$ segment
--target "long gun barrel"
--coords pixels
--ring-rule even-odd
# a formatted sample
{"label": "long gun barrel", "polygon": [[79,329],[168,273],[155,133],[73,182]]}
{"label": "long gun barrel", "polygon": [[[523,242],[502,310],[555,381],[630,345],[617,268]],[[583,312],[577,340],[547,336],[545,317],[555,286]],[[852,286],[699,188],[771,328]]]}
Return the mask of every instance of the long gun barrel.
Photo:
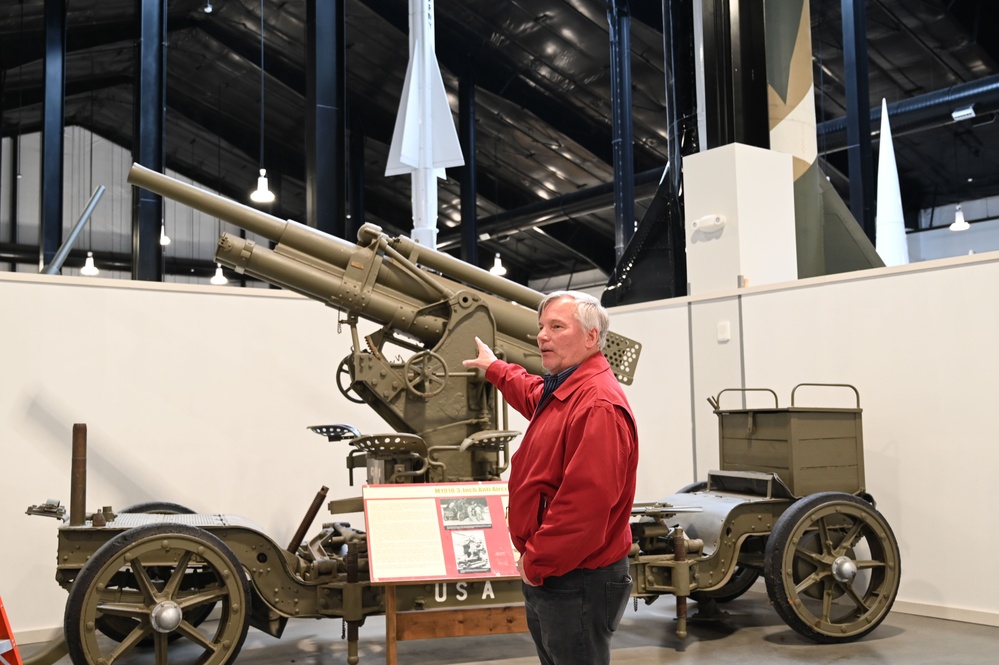
{"label": "long gun barrel", "polygon": [[543,295],[436,251],[417,245],[407,238],[388,238],[377,226],[366,224],[359,232],[359,241],[380,246],[380,254],[297,222],[278,218],[135,164],[128,174],[128,182],[226,221],[275,243],[274,250],[253,241],[225,234],[220,238],[215,260],[226,267],[298,293],[344,311],[396,329],[431,346],[444,334],[448,319],[447,314],[434,311],[430,306],[463,289],[462,285],[414,266],[418,263],[520,303],[511,302],[486,294],[480,294],[497,316],[497,345],[508,359],[540,374],[540,358],[533,337],[536,333],[536,316],[533,310]]}
{"label": "long gun barrel", "polygon": [[[353,338],[352,352],[341,363],[336,374],[337,386],[346,398],[367,403],[401,435],[365,435],[350,440],[355,449],[348,457],[348,469],[366,466],[368,483],[417,482],[478,481],[498,479],[509,462],[509,443],[517,433],[500,426],[497,399],[480,371],[468,371],[461,362],[475,354],[475,337],[483,341],[499,356],[537,374],[544,372],[537,346],[537,306],[544,295],[402,237],[391,238],[369,223],[360,228],[356,245],[305,225],[276,217],[134,164],[127,181],[256,234],[253,239],[224,234],[219,239],[215,259],[224,266],[309,297],[346,313]],[[630,384],[641,345],[611,333],[603,352],[621,381]],[[357,323],[360,317],[381,325],[381,329],[366,336],[362,346]],[[410,352],[405,360],[389,348],[390,344]]]}
{"label": "long gun barrel", "polygon": [[[497,353],[539,375],[543,370],[535,340],[537,330],[536,307],[544,295],[403,237],[390,238],[375,225],[365,224],[358,232],[360,244],[356,245],[303,224],[279,218],[135,164],[128,174],[128,182],[226,221],[275,243],[274,250],[250,240],[222,234],[215,258],[222,265],[394,329],[419,340],[430,349],[446,332],[448,313],[434,306],[466,289],[469,284],[495,315]],[[605,351],[620,380],[630,384],[640,346],[612,333]]]}

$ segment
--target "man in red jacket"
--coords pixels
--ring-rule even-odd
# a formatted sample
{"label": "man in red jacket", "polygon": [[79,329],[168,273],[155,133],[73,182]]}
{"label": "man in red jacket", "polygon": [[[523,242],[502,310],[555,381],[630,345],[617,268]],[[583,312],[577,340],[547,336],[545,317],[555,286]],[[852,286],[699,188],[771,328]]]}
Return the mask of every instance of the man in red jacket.
{"label": "man in red jacket", "polygon": [[528,623],[543,665],[604,665],[610,662],[610,640],[621,619],[632,589],[627,556],[633,543],[629,524],[635,491],[638,454],[637,427],[628,402],[602,351],[609,327],[609,315],[596,299],[582,292],[562,291],[549,294],[539,305],[538,343],[546,376],[539,377],[514,364],[497,359],[493,352],[477,338],[478,357],[463,362],[466,367],[481,369],[515,409],[531,421],[512,461],[509,482],[509,526],[514,545],[521,554],[517,565],[522,577]]}

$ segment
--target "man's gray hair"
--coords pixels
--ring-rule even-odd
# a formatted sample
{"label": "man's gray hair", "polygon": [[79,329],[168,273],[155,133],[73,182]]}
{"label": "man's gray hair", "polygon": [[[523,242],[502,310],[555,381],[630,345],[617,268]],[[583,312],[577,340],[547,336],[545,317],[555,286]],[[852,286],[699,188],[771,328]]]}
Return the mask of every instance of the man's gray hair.
{"label": "man's gray hair", "polygon": [[598,349],[602,350],[605,346],[609,330],[610,318],[607,311],[596,298],[583,292],[561,290],[552,292],[543,298],[538,307],[538,314],[541,315],[551,303],[563,299],[572,300],[575,304],[576,318],[584,330],[597,329],[598,333]]}

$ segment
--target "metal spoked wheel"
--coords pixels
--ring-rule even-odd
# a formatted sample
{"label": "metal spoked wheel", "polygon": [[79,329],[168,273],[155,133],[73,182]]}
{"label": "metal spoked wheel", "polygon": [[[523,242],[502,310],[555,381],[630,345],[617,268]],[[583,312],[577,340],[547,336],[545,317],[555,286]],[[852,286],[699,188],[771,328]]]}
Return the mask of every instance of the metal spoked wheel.
{"label": "metal spoked wheel", "polygon": [[446,386],[449,374],[445,361],[441,356],[431,351],[420,351],[411,356],[405,365],[404,372],[407,388],[414,396],[426,398],[434,396],[440,393]]}
{"label": "metal spoked wheel", "polygon": [[[80,571],[69,593],[64,620],[64,629],[68,651],[74,665],[95,665],[114,662],[124,665],[136,659],[148,663],[148,652],[133,652],[143,640],[152,637],[155,664],[190,663],[197,665],[224,665],[233,661],[241,648],[248,629],[249,586],[241,564],[225,543],[205,530],[182,524],[151,524],[131,529],[116,536],[100,547]],[[103,617],[126,617],[133,627],[119,643],[98,637],[97,624]],[[220,610],[219,623],[207,622],[201,626],[192,625],[187,619],[191,610],[216,604]],[[122,585],[122,578],[135,580],[135,590]],[[191,579],[199,580],[195,588],[184,588]],[[171,635],[181,636],[173,644],[169,644]]]}
{"label": "metal spoked wheel", "polygon": [[347,355],[340,363],[336,372],[336,381],[338,389],[343,396],[350,402],[360,404],[365,401],[350,388],[353,381],[353,355]]}
{"label": "metal spoked wheel", "polygon": [[887,615],[896,597],[900,580],[900,559],[898,545],[891,528],[881,514],[866,502],[852,495],[838,492],[827,492],[808,496],[794,503],[776,522],[766,547],[764,574],[769,597],[779,615],[794,630],[804,636],[821,643],[838,643],[856,640],[872,631]]}
{"label": "metal spoked wheel", "polygon": [[[137,620],[124,616],[105,615],[97,618],[96,625],[98,630],[115,641],[122,642],[138,624]],[[132,505],[120,511],[123,514],[149,513],[154,514],[194,514],[195,511],[180,504],[162,501],[151,501]],[[184,620],[196,627],[209,617],[214,607],[215,603],[207,603],[192,608],[184,612]],[[120,574],[116,579],[117,586],[137,592],[138,588],[134,575]],[[181,584],[181,588],[185,590],[196,588],[197,580],[193,575],[188,575]],[[165,571],[153,569],[148,571],[152,580],[161,580]],[[151,635],[140,641],[139,647],[152,647],[154,641]],[[180,633],[172,633],[168,640],[173,641],[181,637]]]}

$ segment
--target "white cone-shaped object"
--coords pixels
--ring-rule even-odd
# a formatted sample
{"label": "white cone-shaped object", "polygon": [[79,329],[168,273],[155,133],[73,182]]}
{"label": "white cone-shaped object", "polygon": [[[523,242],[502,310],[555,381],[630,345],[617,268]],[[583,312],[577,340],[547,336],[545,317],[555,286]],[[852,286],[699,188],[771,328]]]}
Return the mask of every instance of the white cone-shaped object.
{"label": "white cone-shaped object", "polygon": [[908,264],[909,260],[897,167],[888,116],[886,100],[882,99],[882,106],[877,187],[876,232],[876,251],[887,267]]}

